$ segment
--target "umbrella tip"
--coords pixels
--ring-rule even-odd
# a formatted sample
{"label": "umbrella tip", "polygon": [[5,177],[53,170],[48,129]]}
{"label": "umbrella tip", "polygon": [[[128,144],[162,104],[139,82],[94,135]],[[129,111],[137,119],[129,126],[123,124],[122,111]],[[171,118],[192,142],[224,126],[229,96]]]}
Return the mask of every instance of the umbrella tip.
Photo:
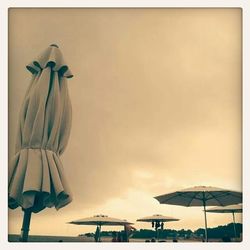
{"label": "umbrella tip", "polygon": [[56,44],[52,44],[49,46],[52,46],[58,48],[60,47]]}

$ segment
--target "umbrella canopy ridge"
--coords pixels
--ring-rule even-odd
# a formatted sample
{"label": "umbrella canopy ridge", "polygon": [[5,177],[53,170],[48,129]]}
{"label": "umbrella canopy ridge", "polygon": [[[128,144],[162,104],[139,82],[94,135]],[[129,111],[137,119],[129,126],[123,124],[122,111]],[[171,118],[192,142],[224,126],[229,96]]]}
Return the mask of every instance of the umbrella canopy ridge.
{"label": "umbrella canopy ridge", "polygon": [[137,221],[146,222],[154,222],[152,221],[166,222],[175,221],[179,221],[179,219],[173,217],[160,215],[161,214],[156,214],[156,215],[144,217],[139,219],[137,219]]}
{"label": "umbrella canopy ridge", "polygon": [[33,212],[38,212],[42,210],[46,207],[54,207],[59,209],[71,202],[72,198],[65,176],[62,164],[59,157],[64,151],[67,145],[71,128],[71,106],[66,79],[73,76],[64,60],[61,52],[57,45],[52,44],[38,57],[25,67],[31,72],[32,76],[31,82],[26,92],[20,112],[15,154],[9,169],[9,180],[8,203],[9,208],[14,209],[20,206],[25,210],[29,209]]}
{"label": "umbrella canopy ridge", "polygon": [[134,223],[128,222],[128,221],[115,218],[109,217],[105,215],[96,215],[92,217],[89,217],[73,221],[69,222],[70,224],[83,225],[102,225],[117,226],[121,225],[122,226],[132,224]]}

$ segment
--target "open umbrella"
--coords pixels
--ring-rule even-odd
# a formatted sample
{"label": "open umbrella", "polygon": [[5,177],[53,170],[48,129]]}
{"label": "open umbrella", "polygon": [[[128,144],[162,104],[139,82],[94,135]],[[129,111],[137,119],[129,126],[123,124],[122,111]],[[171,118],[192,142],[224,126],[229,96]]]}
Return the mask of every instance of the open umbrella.
{"label": "open umbrella", "polygon": [[144,217],[139,219],[137,219],[137,221],[144,222],[150,222],[152,223],[152,227],[154,227],[156,232],[156,237],[158,241],[159,239],[158,229],[160,226],[162,230],[164,226],[164,222],[179,221],[179,219],[173,217],[165,216],[157,214],[156,215]]}
{"label": "open umbrella", "polygon": [[105,215],[96,215],[94,216],[81,219],[69,222],[70,224],[81,225],[95,225],[100,229],[95,230],[98,231],[99,236],[97,240],[98,241],[100,241],[101,229],[102,226],[121,226],[134,224],[129,222],[128,221],[115,218],[109,217]]}
{"label": "open umbrella", "polygon": [[57,209],[67,205],[72,200],[69,188],[66,181],[62,164],[59,157],[64,152],[69,138],[71,125],[71,107],[67,85],[67,79],[73,76],[63,58],[62,54],[57,45],[52,44],[36,59],[26,66],[32,75],[32,79],[25,96],[20,112],[16,145],[15,155],[10,165],[9,176],[8,204],[9,208],[14,209],[20,206],[24,212],[21,241],[27,241],[31,214],[33,212],[37,213],[47,207],[54,207]]}
{"label": "open umbrella", "polygon": [[156,199],[162,204],[166,204],[179,205],[188,207],[193,206],[203,206],[204,210],[205,224],[205,238],[208,242],[207,229],[206,206],[217,206],[215,205],[223,206],[241,203],[242,199],[242,193],[240,192],[223,189],[215,187],[207,186],[195,186],[195,187],[184,189],[170,193],[154,197]]}
{"label": "open umbrella", "polygon": [[233,219],[234,230],[235,238],[237,238],[237,236],[235,224],[235,213],[242,213],[242,204],[234,204],[236,205],[231,205],[222,207],[220,206],[214,207],[210,209],[207,209],[206,212],[217,213],[232,213]]}

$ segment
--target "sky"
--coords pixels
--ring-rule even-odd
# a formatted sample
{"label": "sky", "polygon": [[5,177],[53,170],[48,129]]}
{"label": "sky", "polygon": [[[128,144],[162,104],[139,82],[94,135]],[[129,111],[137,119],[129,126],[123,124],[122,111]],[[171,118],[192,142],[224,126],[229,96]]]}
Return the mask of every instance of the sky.
{"label": "sky", "polygon": [[[134,222],[141,217],[158,214],[179,218],[181,221],[168,223],[166,228],[179,229],[196,229],[205,225],[202,208],[184,207],[160,204],[152,197],[180,189],[201,185],[212,186],[242,191],[241,134],[241,80],[241,49],[241,10],[236,8],[228,9],[60,9],[16,9],[9,10],[9,161],[13,157],[19,110],[31,77],[25,66],[52,43],[58,44],[74,76],[68,83],[73,112],[72,129],[68,145],[61,158],[70,188],[73,194],[73,201],[67,206],[57,211],[52,207],[32,216],[30,234],[57,235],[77,235],[81,233],[94,231],[94,226],[79,226],[67,224],[66,222],[98,214],[102,214]],[[23,212],[19,209],[9,211],[9,233],[20,233]],[[232,219],[230,214],[211,214],[207,214],[209,227],[230,223]],[[136,228],[152,228],[148,223],[135,223]],[[241,216],[237,213],[235,221],[241,222]],[[112,226],[105,230],[114,230]]]}

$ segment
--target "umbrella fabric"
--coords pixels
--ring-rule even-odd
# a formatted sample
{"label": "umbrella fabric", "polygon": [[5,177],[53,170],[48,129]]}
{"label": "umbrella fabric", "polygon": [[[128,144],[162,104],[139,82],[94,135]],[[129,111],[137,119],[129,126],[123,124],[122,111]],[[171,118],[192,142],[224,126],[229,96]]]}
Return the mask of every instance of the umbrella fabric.
{"label": "umbrella fabric", "polygon": [[240,203],[242,200],[242,193],[240,192],[223,189],[215,187],[197,186],[196,187],[184,189],[175,192],[162,195],[154,197],[156,199],[161,203],[162,203],[185,206],[189,207],[190,206],[203,206],[205,200],[206,206],[223,206]]}
{"label": "umbrella fabric", "polygon": [[232,205],[221,207],[219,206],[211,208],[206,210],[206,212],[219,213],[242,213],[242,204],[235,204],[237,205]]}
{"label": "umbrella fabric", "polygon": [[134,224],[124,220],[122,220],[106,216],[107,215],[96,215],[96,216],[85,218],[69,222],[70,224],[83,225],[104,225],[113,226],[117,226],[121,225],[122,226],[130,224]]}
{"label": "umbrella fabric", "polygon": [[144,217],[139,219],[137,219],[137,221],[146,222],[151,222],[155,221],[166,222],[175,221],[179,221],[179,219],[167,216],[163,216],[163,215],[156,214],[156,215]]}
{"label": "umbrella fabric", "polygon": [[21,108],[18,127],[15,155],[10,165],[9,174],[9,185],[8,202],[9,208],[14,209],[19,206],[25,209],[32,209],[33,212],[38,212],[47,207],[54,207],[58,209],[68,204],[72,200],[69,188],[66,181],[63,166],[59,157],[64,152],[69,138],[71,126],[71,106],[67,84],[67,79],[73,76],[63,58],[62,54],[56,45],[50,45],[40,56],[26,67],[32,75],[32,79],[27,91]]}

